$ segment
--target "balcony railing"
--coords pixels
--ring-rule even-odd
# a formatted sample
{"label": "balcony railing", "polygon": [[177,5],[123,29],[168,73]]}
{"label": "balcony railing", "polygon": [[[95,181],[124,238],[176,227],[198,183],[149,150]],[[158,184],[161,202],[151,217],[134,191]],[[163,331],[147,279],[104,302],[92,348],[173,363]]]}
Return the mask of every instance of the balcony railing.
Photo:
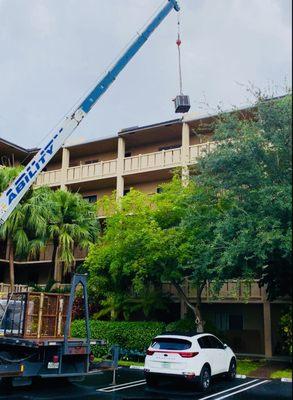
{"label": "balcony railing", "polygon": [[100,179],[111,176],[115,176],[117,171],[117,160],[103,161],[96,163],[78,166],[76,167],[71,167],[67,169],[67,183],[87,181],[91,180]]}
{"label": "balcony railing", "polygon": [[192,164],[198,161],[199,158],[204,156],[205,154],[209,153],[215,149],[217,145],[217,142],[208,142],[206,143],[189,146],[189,163]]}
{"label": "balcony railing", "polygon": [[[124,158],[123,163],[123,169],[122,174],[127,175],[143,172],[178,167],[182,165],[182,148],[175,148],[177,149],[164,150],[156,152],[138,155],[130,157]],[[117,174],[117,159],[104,161],[96,163],[71,167],[66,170],[66,175],[64,184],[69,184],[77,182],[83,182],[111,177],[115,177]],[[209,142],[201,144],[193,145],[189,147],[188,163],[191,165],[197,162],[199,158],[212,151],[217,146],[217,142]],[[59,170],[49,171],[41,173],[37,179],[36,186],[46,185],[51,186],[57,186],[61,184],[61,169]]]}
{"label": "balcony railing", "polygon": [[[1,299],[6,298],[7,294],[11,291],[11,287],[10,284],[2,283],[0,283],[0,297]],[[19,284],[15,284],[17,285],[14,285],[14,292],[20,293],[25,292],[31,291],[34,289],[28,285]],[[56,286],[59,289],[65,290],[65,289],[69,290],[71,286],[70,284],[56,284]],[[37,286],[43,289],[45,289],[46,285],[45,284],[41,284]]]}
{"label": "balcony railing", "polygon": [[[248,282],[242,281],[231,280],[224,282],[219,292],[215,290],[215,287],[212,282],[208,282],[205,287],[203,291],[201,296],[202,302],[210,303],[221,302],[226,302],[230,303],[241,302],[241,303],[250,302],[248,303],[254,302],[258,303],[263,301],[265,297],[264,288],[260,288],[257,281]],[[192,301],[196,301],[196,288],[189,282],[185,282],[183,287],[188,298]],[[177,292],[174,286],[170,283],[163,283],[163,292],[172,296],[175,301],[179,301],[179,297]]]}
{"label": "balcony railing", "polygon": [[124,173],[127,174],[135,172],[141,172],[156,169],[163,169],[163,168],[179,166],[181,163],[181,148],[175,148],[177,149],[165,150],[151,153],[136,155],[138,156],[129,157],[124,159]]}
{"label": "balcony railing", "polygon": [[42,173],[38,175],[36,182],[36,186],[41,186],[45,185],[52,186],[57,186],[61,184],[61,170],[59,169],[60,170],[55,170],[43,172]]}

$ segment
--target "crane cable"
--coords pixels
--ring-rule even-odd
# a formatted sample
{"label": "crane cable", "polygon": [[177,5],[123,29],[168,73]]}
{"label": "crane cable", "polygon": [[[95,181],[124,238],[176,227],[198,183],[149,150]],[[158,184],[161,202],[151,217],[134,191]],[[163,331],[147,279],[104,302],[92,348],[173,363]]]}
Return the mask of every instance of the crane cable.
{"label": "crane cable", "polygon": [[180,47],[182,43],[181,38],[181,25],[180,16],[180,12],[178,12],[177,17],[177,25],[178,29],[177,36],[177,40],[176,42],[178,50],[178,57],[179,75],[180,94],[181,95],[183,95],[183,87],[182,76],[181,57],[181,52]]}

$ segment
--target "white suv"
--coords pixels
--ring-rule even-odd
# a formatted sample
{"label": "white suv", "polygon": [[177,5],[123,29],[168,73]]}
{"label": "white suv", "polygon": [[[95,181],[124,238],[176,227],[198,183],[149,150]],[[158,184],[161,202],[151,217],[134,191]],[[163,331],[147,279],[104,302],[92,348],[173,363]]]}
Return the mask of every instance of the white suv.
{"label": "white suv", "polygon": [[236,357],[232,350],[213,335],[204,333],[206,334],[198,334],[191,336],[176,335],[168,334],[157,336],[147,351],[144,368],[147,384],[150,386],[156,386],[159,382],[161,377],[166,376],[173,377],[180,377],[191,382],[196,382],[201,390],[206,391],[210,386],[211,376],[225,374],[227,378],[231,380],[235,378],[236,374]]}

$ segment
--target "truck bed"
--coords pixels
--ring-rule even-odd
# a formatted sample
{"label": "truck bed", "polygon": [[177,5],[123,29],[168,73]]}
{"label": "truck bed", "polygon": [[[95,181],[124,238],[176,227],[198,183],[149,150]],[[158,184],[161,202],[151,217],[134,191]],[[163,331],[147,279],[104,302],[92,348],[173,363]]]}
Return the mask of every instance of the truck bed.
{"label": "truck bed", "polygon": [[[0,336],[0,345],[7,345],[16,346],[29,347],[38,348],[42,346],[60,346],[64,344],[64,338],[57,338],[53,337],[43,338],[28,338],[8,336]],[[69,345],[78,346],[83,346],[87,345],[87,340],[80,338],[68,338],[67,340]],[[106,343],[102,340],[90,340],[90,344],[93,345],[97,344],[99,345],[103,345]]]}

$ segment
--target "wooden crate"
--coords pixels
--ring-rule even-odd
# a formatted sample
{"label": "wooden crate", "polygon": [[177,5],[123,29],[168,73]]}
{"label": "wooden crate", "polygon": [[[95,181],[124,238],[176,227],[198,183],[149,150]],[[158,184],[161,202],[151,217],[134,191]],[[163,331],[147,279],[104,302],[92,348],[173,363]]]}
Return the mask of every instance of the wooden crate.
{"label": "wooden crate", "polygon": [[28,293],[27,296],[26,308],[24,321],[23,338],[58,338],[63,337],[69,300],[69,294],[38,293]]}

